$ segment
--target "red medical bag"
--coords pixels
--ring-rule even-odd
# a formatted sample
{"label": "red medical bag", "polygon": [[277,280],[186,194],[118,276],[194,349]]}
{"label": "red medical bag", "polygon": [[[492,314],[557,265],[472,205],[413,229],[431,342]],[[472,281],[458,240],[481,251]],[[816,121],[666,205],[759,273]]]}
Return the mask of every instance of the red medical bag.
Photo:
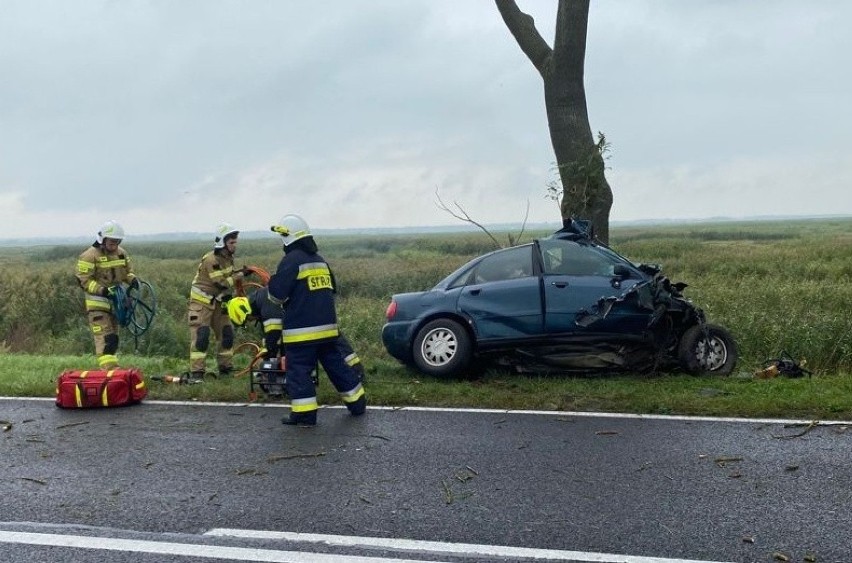
{"label": "red medical bag", "polygon": [[86,371],[76,370],[67,370],[59,376],[56,389],[56,406],[63,408],[81,408],[121,406],[138,403],[147,396],[147,389],[142,373],[137,369],[127,369],[97,370]]}

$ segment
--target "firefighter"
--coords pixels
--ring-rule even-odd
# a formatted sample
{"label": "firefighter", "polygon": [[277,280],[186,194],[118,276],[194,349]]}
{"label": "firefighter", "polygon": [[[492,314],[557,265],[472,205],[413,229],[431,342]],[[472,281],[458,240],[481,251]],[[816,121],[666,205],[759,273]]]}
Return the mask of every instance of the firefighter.
{"label": "firefighter", "polygon": [[232,372],[232,366],[234,339],[234,328],[228,317],[227,303],[234,294],[235,286],[245,275],[244,269],[234,269],[234,260],[238,239],[239,231],[229,223],[222,223],[217,228],[214,240],[213,250],[204,254],[201,260],[191,286],[188,310],[188,322],[190,329],[190,360],[189,381],[195,383],[203,380],[205,373],[207,353],[212,337],[216,337],[216,358],[219,376],[229,376]]}
{"label": "firefighter", "polygon": [[76,277],[85,294],[85,306],[88,322],[94,338],[95,353],[99,369],[112,369],[118,367],[117,353],[119,345],[118,323],[116,318],[113,298],[119,284],[127,284],[131,287],[138,287],[139,282],[133,271],[130,257],[120,245],[125,235],[124,230],[118,222],[111,220],[104,223],[97,233],[95,242],[80,255],[77,262]]}
{"label": "firefighter", "polygon": [[[281,306],[269,300],[268,295],[268,288],[264,287],[256,290],[247,297],[235,297],[228,302],[228,312],[232,323],[236,326],[243,326],[248,319],[255,319],[261,324],[264,337],[264,345],[261,351],[263,359],[268,360],[283,356],[284,352],[282,343],[283,321],[284,313]],[[354,350],[346,337],[340,331],[336,344],[339,351],[348,365],[356,370],[360,381],[364,381],[364,369],[359,356]]]}
{"label": "firefighter", "polygon": [[281,421],[285,424],[304,426],[316,425],[318,405],[315,386],[310,374],[317,362],[321,364],[351,414],[357,416],[366,412],[366,395],[357,370],[348,364],[338,346],[340,337],[335,304],[335,281],[327,263],[317,252],[317,246],[306,222],[298,215],[286,215],[270,229],[282,236],[284,255],[268,284],[269,300],[283,307],[286,320],[282,335],[287,373],[286,389],[291,401],[291,413]]}

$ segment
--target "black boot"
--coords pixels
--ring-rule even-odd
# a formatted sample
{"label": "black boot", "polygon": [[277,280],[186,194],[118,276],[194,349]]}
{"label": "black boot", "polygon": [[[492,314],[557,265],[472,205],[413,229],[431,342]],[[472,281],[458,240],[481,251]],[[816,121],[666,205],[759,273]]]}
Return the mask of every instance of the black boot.
{"label": "black boot", "polygon": [[302,413],[295,413],[291,412],[290,416],[282,418],[282,424],[304,427],[312,427],[316,425],[317,421],[317,411],[313,411]]}
{"label": "black boot", "polygon": [[345,403],[351,415],[356,416],[363,415],[366,411],[366,396],[362,395],[359,399],[354,402],[350,403]]}
{"label": "black boot", "polygon": [[204,377],[204,371],[193,371],[188,373],[188,377],[186,381],[187,384],[198,384],[203,383]]}
{"label": "black boot", "polygon": [[232,376],[233,372],[233,368],[229,366],[219,366],[218,371],[218,378],[228,378]]}

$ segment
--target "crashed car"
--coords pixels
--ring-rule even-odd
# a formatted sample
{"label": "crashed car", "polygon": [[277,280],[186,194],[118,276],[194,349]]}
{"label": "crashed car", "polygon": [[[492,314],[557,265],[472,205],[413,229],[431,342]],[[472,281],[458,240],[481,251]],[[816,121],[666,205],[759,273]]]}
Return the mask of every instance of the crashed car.
{"label": "crashed car", "polygon": [[526,244],[494,251],[467,262],[428,291],[394,294],[386,311],[386,322],[382,329],[382,341],[389,355],[429,376],[448,377],[470,375],[491,364],[510,367],[520,372],[645,372],[680,370],[688,373],[730,375],[739,357],[735,342],[727,328],[706,322],[703,311],[682,295],[687,284],[670,282],[656,265],[634,263],[593,238],[586,222],[570,220],[555,234]]}

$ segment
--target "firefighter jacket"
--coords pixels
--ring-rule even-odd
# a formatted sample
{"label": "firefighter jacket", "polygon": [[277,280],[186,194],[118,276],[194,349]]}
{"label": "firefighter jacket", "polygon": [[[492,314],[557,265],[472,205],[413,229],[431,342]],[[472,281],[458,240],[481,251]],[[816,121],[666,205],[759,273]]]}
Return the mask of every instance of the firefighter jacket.
{"label": "firefighter jacket", "polygon": [[283,326],[283,311],[280,305],[272,302],[268,297],[268,288],[264,287],[258,289],[250,294],[248,298],[251,309],[251,315],[260,320],[263,329],[266,354],[267,358],[276,357],[284,351],[281,348],[281,341]]}
{"label": "firefighter jacket", "polygon": [[312,344],[336,338],[339,334],[335,307],[334,280],[328,265],[319,254],[298,247],[288,251],[279,264],[277,270],[268,283],[269,297],[272,302],[281,305],[285,311],[286,320],[282,340],[285,346],[293,345]]}
{"label": "firefighter jacket", "polygon": [[77,262],[76,277],[85,294],[85,306],[87,311],[112,311],[112,302],[110,298],[104,295],[108,289],[122,283],[129,283],[136,277],[133,271],[130,257],[122,247],[118,246],[115,253],[109,254],[102,245],[96,242],[80,255]]}
{"label": "firefighter jacket", "polygon": [[202,258],[191,286],[190,299],[210,307],[214,306],[215,301],[225,302],[232,296],[237,279],[241,279],[241,275],[234,271],[234,257],[226,251],[214,250],[205,254]]}

